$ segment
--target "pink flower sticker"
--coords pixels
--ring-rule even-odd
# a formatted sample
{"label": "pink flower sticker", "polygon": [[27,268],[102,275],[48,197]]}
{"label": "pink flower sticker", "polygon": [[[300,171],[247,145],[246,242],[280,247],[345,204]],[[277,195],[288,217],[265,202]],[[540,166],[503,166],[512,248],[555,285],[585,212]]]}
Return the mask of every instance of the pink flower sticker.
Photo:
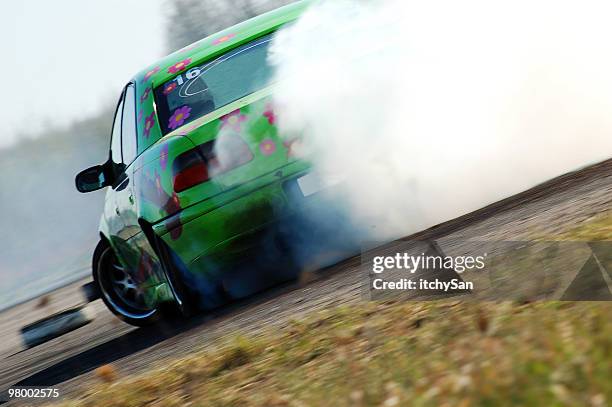
{"label": "pink flower sticker", "polygon": [[[165,224],[169,232],[171,239],[174,240],[178,239],[182,233],[182,225],[179,217],[172,219],[168,219]],[[176,213],[182,209],[178,195],[173,191],[172,195],[166,203],[164,207],[167,213]]]}
{"label": "pink flower sticker", "polygon": [[160,165],[162,170],[165,170],[167,166],[168,158],[168,145],[167,143],[162,146],[160,154]]}
{"label": "pink flower sticker", "polygon": [[174,82],[171,82],[164,86],[163,93],[165,95],[167,95],[174,91],[177,87],[177,83],[173,81]]}
{"label": "pink flower sticker", "polygon": [[192,109],[188,106],[182,106],[174,111],[172,115],[169,120],[168,128],[175,129],[181,126],[189,116]]}
{"label": "pink flower sticker", "polygon": [[270,125],[274,125],[276,121],[276,116],[274,111],[271,105],[269,103],[266,107],[266,109],[263,114],[263,116],[267,118]]}
{"label": "pink flower sticker", "polygon": [[143,93],[142,94],[140,98],[140,103],[142,104],[148,97],[151,91],[151,88],[147,87]]}
{"label": "pink flower sticker", "polygon": [[184,60],[177,63],[173,65],[168,68],[168,72],[174,74],[182,71],[192,62],[191,58],[188,58]]}
{"label": "pink flower sticker", "polygon": [[137,118],[138,123],[139,122],[142,121],[142,120],[144,116],[144,112],[142,108],[139,111]]}
{"label": "pink flower sticker", "polygon": [[272,154],[276,151],[276,145],[273,140],[269,139],[265,139],[260,143],[259,148],[262,154],[266,156],[268,156]]}
{"label": "pink flower sticker", "polygon": [[156,67],[146,73],[143,78],[142,83],[146,83],[151,77],[152,76],[160,70],[159,66],[156,66]]}
{"label": "pink flower sticker", "polygon": [[212,43],[214,45],[218,45],[228,41],[235,37],[236,34],[235,33],[231,33],[221,37],[216,38]]}
{"label": "pink flower sticker", "polygon": [[220,118],[221,122],[221,129],[230,127],[229,128],[237,132],[241,132],[241,124],[247,120],[247,116],[241,113],[240,109],[238,109]]}
{"label": "pink flower sticker", "polygon": [[155,182],[157,193],[160,197],[164,197],[162,196],[167,195],[162,187],[161,178],[156,169],[155,171]]}
{"label": "pink flower sticker", "polygon": [[145,139],[148,139],[150,135],[150,132],[153,127],[155,123],[155,116],[153,111],[150,115],[145,118],[144,129],[144,133]]}

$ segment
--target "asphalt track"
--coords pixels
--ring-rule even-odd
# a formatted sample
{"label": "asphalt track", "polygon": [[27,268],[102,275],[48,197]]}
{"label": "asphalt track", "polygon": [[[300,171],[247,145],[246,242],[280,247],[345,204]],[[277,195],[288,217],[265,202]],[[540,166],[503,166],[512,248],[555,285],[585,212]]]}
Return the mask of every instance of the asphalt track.
{"label": "asphalt track", "polygon": [[[255,335],[263,329],[281,329],[287,322],[318,310],[338,305],[363,301],[359,269],[360,257],[354,257],[324,270],[313,273],[302,281],[275,288],[207,315],[196,316],[187,322],[170,323],[150,328],[135,328],[122,323],[110,314],[99,300],[90,304],[97,316],[92,323],[60,337],[30,349],[23,349],[18,334],[19,327],[62,309],[83,302],[78,288],[82,281],[52,292],[46,305],[41,306],[39,298],[0,313],[0,391],[14,385],[57,387],[63,396],[75,396],[92,381],[97,381],[93,370],[104,364],[113,364],[120,376],[145,371],[157,366],[163,366],[165,360],[186,355],[196,350],[214,346],[217,339],[228,334],[237,333]],[[522,240],[537,233],[552,234],[564,230],[601,213],[612,211],[612,159],[562,176],[517,195],[401,240],[475,238],[505,240]]]}

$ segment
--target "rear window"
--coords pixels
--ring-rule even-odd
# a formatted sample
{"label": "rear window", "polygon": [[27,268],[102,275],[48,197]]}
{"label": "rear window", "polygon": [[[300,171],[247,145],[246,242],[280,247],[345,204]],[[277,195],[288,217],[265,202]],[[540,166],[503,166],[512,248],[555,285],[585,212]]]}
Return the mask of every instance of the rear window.
{"label": "rear window", "polygon": [[267,62],[268,48],[272,39],[271,34],[231,50],[217,58],[183,72],[171,80],[156,88],[155,93],[160,124],[164,135],[179,127],[245,96],[259,90],[267,85],[271,77],[272,69]]}

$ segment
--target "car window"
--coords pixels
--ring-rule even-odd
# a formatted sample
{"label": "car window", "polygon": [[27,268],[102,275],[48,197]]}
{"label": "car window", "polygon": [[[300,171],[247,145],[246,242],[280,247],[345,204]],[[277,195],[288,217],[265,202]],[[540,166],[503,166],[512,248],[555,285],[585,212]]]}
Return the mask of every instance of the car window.
{"label": "car window", "polygon": [[123,116],[122,123],[122,140],[123,162],[127,165],[133,162],[136,157],[137,153],[136,119],[135,94],[134,86],[131,83],[126,89],[124,100]]}
{"label": "car window", "polygon": [[159,121],[164,134],[228,104],[261,89],[269,84],[272,75],[272,69],[268,62],[268,48],[272,39],[272,35],[267,35],[231,50],[213,60],[188,69],[155,89]]}
{"label": "car window", "polygon": [[115,115],[111,137],[111,145],[110,149],[111,153],[111,160],[116,164],[120,164],[124,161],[122,160],[121,147],[121,118],[123,107],[123,94],[117,106],[117,109]]}

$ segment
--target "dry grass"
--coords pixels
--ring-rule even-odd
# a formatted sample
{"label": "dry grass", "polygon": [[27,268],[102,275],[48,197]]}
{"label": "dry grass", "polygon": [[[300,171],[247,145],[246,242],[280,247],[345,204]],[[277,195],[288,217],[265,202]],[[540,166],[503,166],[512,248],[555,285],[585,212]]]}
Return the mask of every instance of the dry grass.
{"label": "dry grass", "polygon": [[303,321],[294,321],[281,331],[272,331],[258,339],[232,338],[214,351],[199,353],[143,375],[128,378],[113,384],[101,384],[85,393],[80,400],[70,401],[66,405],[98,406],[187,405],[218,406],[290,406],[411,405],[435,406],[504,405],[580,405],[605,406],[612,400],[612,324],[609,317],[612,307],[611,303],[544,303],[521,305],[510,303],[475,304],[456,302],[433,303],[367,303],[358,307],[340,308],[319,314]]}
{"label": "dry grass", "polygon": [[[91,406],[185,406],[389,406],[402,405],[425,406],[608,406],[612,400],[612,303],[547,302],[524,304],[505,302],[476,303],[443,301],[439,302],[410,302],[368,303],[324,311],[300,321],[293,321],[282,329],[270,329],[256,338],[226,338],[214,349],[197,353],[137,376],[127,377],[118,382],[99,384],[85,392],[80,399],[68,401],[64,405]],[[574,240],[603,240],[611,238],[612,217],[605,215],[568,232],[562,237]]]}
{"label": "dry grass", "polygon": [[592,217],[581,224],[562,233],[557,236],[552,240],[590,241],[612,241],[612,212],[605,212]]}

